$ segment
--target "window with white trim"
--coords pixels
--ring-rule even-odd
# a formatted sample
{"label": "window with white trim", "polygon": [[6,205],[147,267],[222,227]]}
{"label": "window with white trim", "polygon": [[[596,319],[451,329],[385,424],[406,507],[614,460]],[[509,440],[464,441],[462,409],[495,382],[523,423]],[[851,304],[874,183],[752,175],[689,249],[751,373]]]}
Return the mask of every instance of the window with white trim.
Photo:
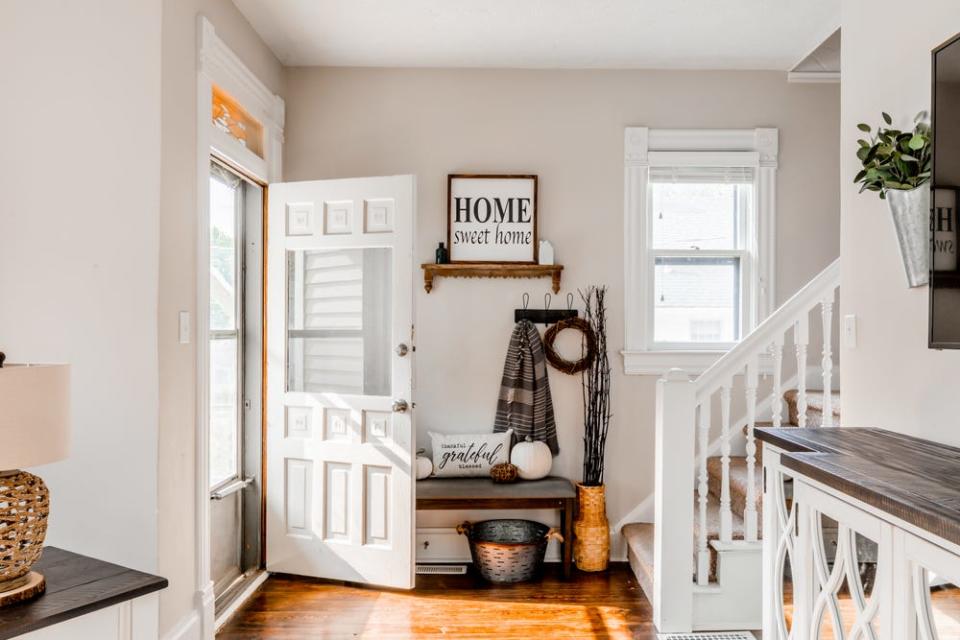
{"label": "window with white trim", "polygon": [[659,373],[671,367],[682,367],[693,373],[701,371],[748,334],[769,311],[772,303],[774,197],[776,161],[776,130],[653,130],[628,127],[626,139],[626,328],[625,369],[627,373]]}

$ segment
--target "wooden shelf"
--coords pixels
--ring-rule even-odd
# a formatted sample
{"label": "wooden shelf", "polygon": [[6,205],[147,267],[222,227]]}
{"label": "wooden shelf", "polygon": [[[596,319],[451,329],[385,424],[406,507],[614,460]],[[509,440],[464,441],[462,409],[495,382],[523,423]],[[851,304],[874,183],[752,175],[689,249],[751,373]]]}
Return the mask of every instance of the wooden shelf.
{"label": "wooden shelf", "polygon": [[440,264],[426,263],[422,265],[424,273],[424,288],[427,293],[431,293],[434,278],[439,277],[470,278],[535,278],[550,277],[552,281],[552,289],[555,294],[560,292],[561,273],[563,269],[562,265],[517,264],[501,263],[482,263]]}

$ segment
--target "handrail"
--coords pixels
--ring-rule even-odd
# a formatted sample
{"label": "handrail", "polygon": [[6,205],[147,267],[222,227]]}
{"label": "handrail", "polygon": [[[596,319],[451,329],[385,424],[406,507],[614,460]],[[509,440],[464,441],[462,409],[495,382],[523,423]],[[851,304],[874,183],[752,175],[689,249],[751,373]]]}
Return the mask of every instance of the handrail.
{"label": "handrail", "polygon": [[742,369],[747,358],[765,352],[773,341],[794,325],[800,315],[806,313],[840,285],[840,258],[837,258],[761,323],[741,341],[717,360],[693,382],[698,403],[710,396],[731,376]]}

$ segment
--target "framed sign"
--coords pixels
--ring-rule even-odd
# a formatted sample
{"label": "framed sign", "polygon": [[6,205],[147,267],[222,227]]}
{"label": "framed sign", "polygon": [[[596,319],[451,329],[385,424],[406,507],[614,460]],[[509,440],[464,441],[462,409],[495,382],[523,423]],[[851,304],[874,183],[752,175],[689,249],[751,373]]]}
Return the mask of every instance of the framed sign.
{"label": "framed sign", "polygon": [[448,243],[451,263],[509,263],[536,264],[538,260],[537,209],[538,180],[536,175],[453,175],[448,175]]}

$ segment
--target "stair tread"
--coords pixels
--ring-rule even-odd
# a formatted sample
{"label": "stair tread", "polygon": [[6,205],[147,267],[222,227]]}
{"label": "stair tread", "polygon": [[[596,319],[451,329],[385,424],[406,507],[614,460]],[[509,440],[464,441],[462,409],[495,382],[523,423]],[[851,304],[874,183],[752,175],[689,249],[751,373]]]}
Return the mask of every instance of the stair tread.
{"label": "stair tread", "polygon": [[649,600],[653,602],[654,561],[655,523],[630,523],[621,528],[621,533],[627,544],[628,558],[640,585]]}
{"label": "stair tread", "polygon": [[654,553],[655,523],[628,523],[622,528],[621,532],[628,545],[635,550],[639,558],[644,560],[652,569],[653,565]]}
{"label": "stair tread", "polygon": [[[720,539],[720,502],[718,497],[708,493],[707,508],[707,541]],[[745,536],[745,530],[744,521],[741,515],[732,511],[731,514],[731,531],[733,540],[743,540]],[[699,540],[700,535],[699,518],[699,498],[695,494],[695,529],[694,536],[695,542]]]}
{"label": "stair tread", "polygon": [[[746,505],[746,499],[748,478],[746,457],[730,457],[729,473],[730,483],[730,495],[732,508],[735,513],[743,513]],[[722,471],[722,457],[711,457],[707,459],[708,482],[711,494],[719,501],[721,489]],[[762,466],[758,460],[754,467],[754,484],[756,509],[760,513],[762,506]]]}
{"label": "stair tread", "polygon": [[[807,411],[823,412],[824,400],[826,395],[822,390],[806,390]],[[841,412],[841,395],[839,391],[831,391],[832,412],[835,416],[839,416]],[[784,394],[784,400],[790,403],[796,403],[800,392],[796,389],[789,389]]]}

